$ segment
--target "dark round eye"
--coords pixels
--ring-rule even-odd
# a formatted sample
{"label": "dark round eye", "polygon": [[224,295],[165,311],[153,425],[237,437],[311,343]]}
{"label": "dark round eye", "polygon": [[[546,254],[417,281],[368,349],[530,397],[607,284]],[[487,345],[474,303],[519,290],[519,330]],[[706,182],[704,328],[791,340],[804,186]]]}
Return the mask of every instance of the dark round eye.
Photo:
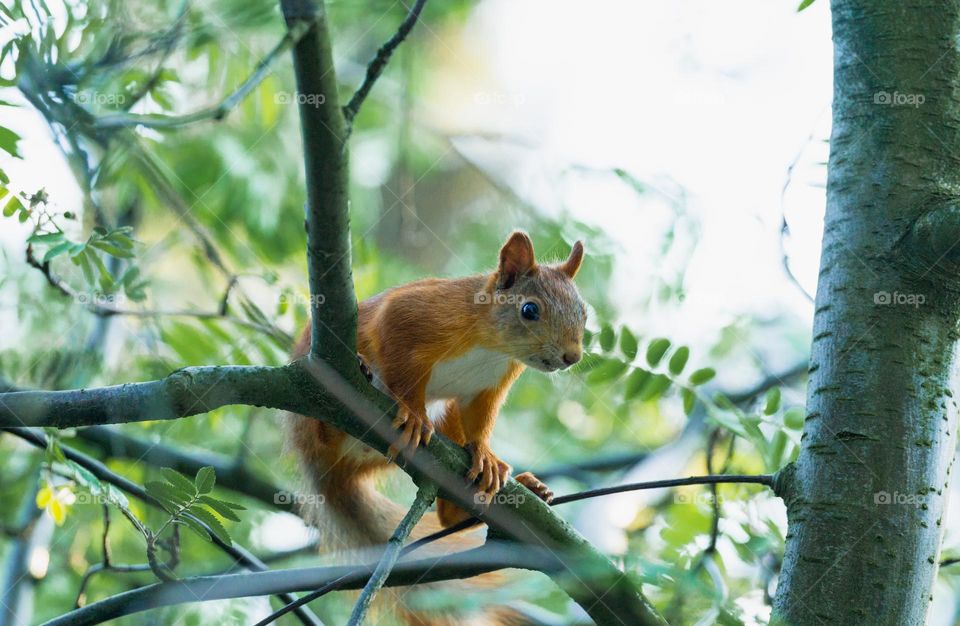
{"label": "dark round eye", "polygon": [[540,311],[538,305],[533,302],[525,302],[521,307],[520,311],[523,318],[532,321],[537,321],[540,317]]}

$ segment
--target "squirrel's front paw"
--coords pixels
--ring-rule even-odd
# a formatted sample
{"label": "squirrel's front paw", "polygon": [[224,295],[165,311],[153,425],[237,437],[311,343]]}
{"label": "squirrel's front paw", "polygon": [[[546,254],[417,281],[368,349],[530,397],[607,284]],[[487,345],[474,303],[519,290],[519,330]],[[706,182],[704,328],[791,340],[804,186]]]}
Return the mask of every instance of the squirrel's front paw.
{"label": "squirrel's front paw", "polygon": [[394,460],[400,451],[405,450],[411,454],[415,451],[422,441],[425,445],[429,443],[434,432],[434,426],[425,412],[419,413],[410,411],[402,406],[392,424],[395,429],[402,429],[398,439],[390,447],[388,451],[388,458]]}
{"label": "squirrel's front paw", "polygon": [[509,465],[499,459],[487,445],[479,443],[470,443],[465,447],[471,454],[473,461],[472,467],[468,473],[467,478],[478,483],[479,494],[483,503],[489,504],[502,487],[509,479],[512,469]]}
{"label": "squirrel's front paw", "polygon": [[544,482],[540,481],[532,472],[524,472],[514,477],[516,481],[520,483],[530,490],[542,500],[549,505],[554,498],[554,494]]}

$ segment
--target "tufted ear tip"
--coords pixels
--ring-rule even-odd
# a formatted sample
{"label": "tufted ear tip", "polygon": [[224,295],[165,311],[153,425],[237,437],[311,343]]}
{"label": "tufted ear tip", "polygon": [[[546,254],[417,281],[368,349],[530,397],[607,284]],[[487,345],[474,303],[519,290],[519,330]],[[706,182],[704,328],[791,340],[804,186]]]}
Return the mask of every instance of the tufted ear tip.
{"label": "tufted ear tip", "polygon": [[581,267],[584,255],[584,247],[581,241],[577,240],[574,244],[567,260],[560,266],[560,270],[570,278],[574,278]]}

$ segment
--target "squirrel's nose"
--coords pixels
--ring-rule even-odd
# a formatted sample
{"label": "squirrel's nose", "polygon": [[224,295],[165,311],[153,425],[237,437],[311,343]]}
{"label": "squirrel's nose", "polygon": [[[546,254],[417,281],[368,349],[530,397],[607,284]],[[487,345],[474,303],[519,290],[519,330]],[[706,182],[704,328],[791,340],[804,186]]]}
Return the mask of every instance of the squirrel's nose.
{"label": "squirrel's nose", "polygon": [[563,361],[568,367],[580,361],[582,354],[579,350],[574,352],[565,352],[563,355]]}

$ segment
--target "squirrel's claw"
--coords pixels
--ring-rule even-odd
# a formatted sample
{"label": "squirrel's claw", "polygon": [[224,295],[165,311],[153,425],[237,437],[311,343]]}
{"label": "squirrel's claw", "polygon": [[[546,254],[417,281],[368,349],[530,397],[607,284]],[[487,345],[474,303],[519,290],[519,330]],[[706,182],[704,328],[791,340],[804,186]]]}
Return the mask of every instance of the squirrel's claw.
{"label": "squirrel's claw", "polygon": [[477,486],[483,503],[489,504],[502,487],[509,479],[512,469],[509,465],[502,461],[485,445],[473,443],[466,446],[473,459],[473,464],[466,477],[471,481],[478,482]]}
{"label": "squirrel's claw", "polygon": [[429,442],[434,431],[434,427],[431,421],[425,414],[421,415],[411,412],[405,409],[401,409],[392,424],[395,429],[402,429],[398,438],[390,447],[387,455],[389,460],[393,461],[400,451],[406,450],[410,454],[414,453],[422,441],[424,445]]}
{"label": "squirrel's claw", "polygon": [[530,490],[542,500],[549,505],[554,498],[554,494],[550,488],[536,477],[532,472],[524,472],[514,477],[516,481],[520,483]]}

